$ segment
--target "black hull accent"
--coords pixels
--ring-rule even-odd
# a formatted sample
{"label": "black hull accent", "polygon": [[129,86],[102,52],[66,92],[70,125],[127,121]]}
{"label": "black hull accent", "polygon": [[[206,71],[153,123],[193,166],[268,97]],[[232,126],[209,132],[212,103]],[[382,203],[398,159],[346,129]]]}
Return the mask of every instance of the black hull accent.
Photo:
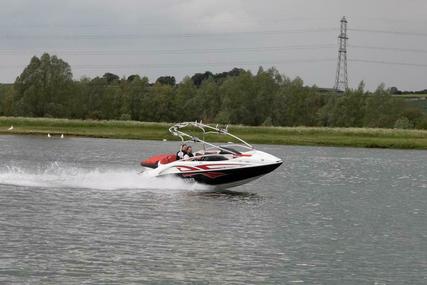
{"label": "black hull accent", "polygon": [[153,164],[142,162],[139,164],[143,167],[151,168],[154,169],[158,167],[158,163]]}
{"label": "black hull accent", "polygon": [[176,175],[184,179],[189,179],[193,180],[198,183],[217,186],[224,184],[232,184],[239,181],[247,180],[264,175],[273,171],[280,166],[283,162],[278,162],[278,163],[266,165],[250,167],[232,169],[222,170],[215,170],[203,172],[189,173],[181,173]]}

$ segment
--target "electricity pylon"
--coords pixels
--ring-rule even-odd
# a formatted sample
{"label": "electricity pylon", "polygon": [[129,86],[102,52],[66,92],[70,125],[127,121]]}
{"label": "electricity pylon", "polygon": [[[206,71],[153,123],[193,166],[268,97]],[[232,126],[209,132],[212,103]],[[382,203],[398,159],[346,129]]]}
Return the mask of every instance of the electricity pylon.
{"label": "electricity pylon", "polygon": [[347,61],[347,39],[348,41],[347,32],[347,21],[344,16],[341,20],[341,24],[340,33],[338,37],[339,39],[338,61],[337,66],[336,77],[334,89],[337,91],[344,91],[348,89],[348,84]]}

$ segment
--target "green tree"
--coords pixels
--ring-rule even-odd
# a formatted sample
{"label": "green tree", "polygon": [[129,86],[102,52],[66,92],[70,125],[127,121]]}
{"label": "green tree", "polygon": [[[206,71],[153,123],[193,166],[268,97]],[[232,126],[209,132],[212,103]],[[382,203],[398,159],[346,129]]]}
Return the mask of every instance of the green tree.
{"label": "green tree", "polygon": [[74,83],[72,94],[69,98],[68,103],[68,110],[69,118],[76,119],[84,119],[88,117],[89,109],[89,104],[90,78],[84,77]]}
{"label": "green tree", "polygon": [[195,86],[199,87],[202,83],[204,81],[214,76],[211,71],[207,71],[204,73],[197,73],[192,76],[191,79],[193,82]]}
{"label": "green tree", "polygon": [[329,126],[340,127],[362,127],[365,114],[365,106],[366,96],[361,89],[355,90],[357,91],[347,90],[343,95],[328,101],[323,110],[321,110],[323,125]]}
{"label": "green tree", "polygon": [[282,80],[280,93],[275,101],[275,108],[280,108],[281,110],[276,111],[279,115],[275,120],[275,125],[294,126],[313,126],[318,124],[319,120],[319,110],[323,105],[322,97],[313,89],[309,87],[305,87],[302,79],[298,77],[293,80],[284,77]]}
{"label": "green tree", "polygon": [[13,85],[9,85],[4,84],[6,85],[0,85],[0,115],[7,116],[12,116],[14,113],[13,107],[14,103],[15,94],[15,90]]}
{"label": "green tree", "polygon": [[120,80],[120,77],[118,75],[111,73],[108,72],[103,75],[103,80],[104,78],[107,84],[111,84]]}
{"label": "green tree", "polygon": [[197,93],[194,99],[196,111],[198,118],[196,119],[201,119],[205,122],[214,122],[217,115],[220,110],[221,106],[221,99],[219,85],[213,78],[209,78],[203,82],[201,86],[197,89]]}
{"label": "green tree", "polygon": [[366,104],[363,121],[363,126],[369,127],[382,128],[393,128],[396,120],[400,118],[404,105],[402,101],[398,99],[392,97],[385,89],[382,83],[373,94],[369,94],[366,99]]}
{"label": "green tree", "polygon": [[152,88],[149,89],[149,92],[145,93],[142,98],[140,116],[141,120],[145,121],[160,122],[173,122],[175,117],[175,106],[173,105],[174,99],[174,90],[172,86],[168,85],[155,84]]}
{"label": "green tree", "polygon": [[73,83],[71,69],[69,64],[58,58],[45,53],[39,58],[34,56],[31,60],[30,63],[16,80],[14,85],[16,90],[14,110],[16,115],[25,116],[32,116],[41,117],[45,116],[62,117],[67,117],[67,109],[65,108],[68,98],[71,94]]}
{"label": "green tree", "polygon": [[255,83],[253,79],[253,75],[249,72],[245,72],[235,77],[228,77],[220,87],[221,99],[221,110],[218,115],[222,122],[225,118],[229,118],[229,121],[224,123],[255,125],[256,123],[256,119],[254,115],[257,107],[255,102],[256,92]]}
{"label": "green tree", "polygon": [[186,77],[176,89],[176,94],[172,103],[174,106],[173,110],[174,118],[179,121],[188,121],[199,120],[202,115],[200,109],[205,106],[200,106],[199,102],[196,101],[197,88],[193,82],[190,78]]}
{"label": "green tree", "polygon": [[147,77],[142,78],[138,77],[133,80],[128,86],[128,92],[125,104],[122,104],[124,108],[126,105],[126,110],[122,110],[122,114],[129,114],[132,120],[140,120],[142,119],[141,115],[141,111],[143,102],[143,98],[148,95],[149,89],[149,81]]}
{"label": "green tree", "polygon": [[176,82],[176,80],[174,76],[163,76],[159,77],[156,81],[156,83],[173,86],[175,86]]}

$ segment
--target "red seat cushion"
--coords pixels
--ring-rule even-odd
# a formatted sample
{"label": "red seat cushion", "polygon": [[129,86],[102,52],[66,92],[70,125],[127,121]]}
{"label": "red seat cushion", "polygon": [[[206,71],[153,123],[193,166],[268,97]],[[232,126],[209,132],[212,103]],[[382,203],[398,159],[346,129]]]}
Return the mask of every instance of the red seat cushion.
{"label": "red seat cushion", "polygon": [[162,158],[160,161],[161,164],[166,164],[176,161],[176,155],[172,154],[168,155],[167,156]]}
{"label": "red seat cushion", "polygon": [[154,168],[156,168],[159,161],[160,161],[161,164],[166,164],[171,162],[176,161],[176,155],[174,154],[159,154],[161,155],[157,155],[150,157],[147,159],[141,162],[141,165],[144,166]]}

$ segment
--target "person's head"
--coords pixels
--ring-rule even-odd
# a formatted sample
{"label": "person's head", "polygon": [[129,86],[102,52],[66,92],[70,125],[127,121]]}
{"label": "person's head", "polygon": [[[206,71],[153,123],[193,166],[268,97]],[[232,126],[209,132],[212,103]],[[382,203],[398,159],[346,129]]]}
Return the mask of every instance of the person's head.
{"label": "person's head", "polygon": [[193,147],[189,146],[187,148],[187,153],[192,153],[192,148]]}
{"label": "person's head", "polygon": [[182,144],[181,147],[181,151],[185,152],[187,149],[187,145],[186,144]]}

